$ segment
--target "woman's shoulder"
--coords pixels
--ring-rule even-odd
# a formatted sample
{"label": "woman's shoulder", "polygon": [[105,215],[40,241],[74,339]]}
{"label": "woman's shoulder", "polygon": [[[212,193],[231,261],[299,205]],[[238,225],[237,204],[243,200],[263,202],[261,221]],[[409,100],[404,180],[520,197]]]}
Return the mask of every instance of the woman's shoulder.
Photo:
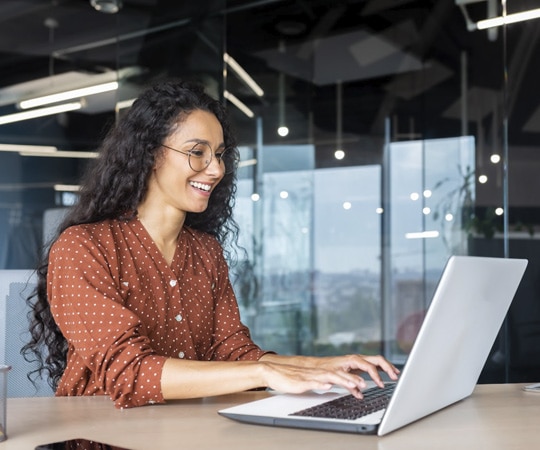
{"label": "woman's shoulder", "polygon": [[78,236],[82,236],[99,235],[103,233],[107,233],[111,231],[118,226],[117,220],[105,220],[97,222],[89,223],[73,225],[65,229],[60,235],[60,237],[67,236],[75,237]]}
{"label": "woman's shoulder", "polygon": [[55,243],[78,242],[93,242],[99,245],[109,241],[115,241],[114,236],[122,232],[127,222],[115,219],[107,219],[97,222],[73,225],[67,228],[61,233]]}

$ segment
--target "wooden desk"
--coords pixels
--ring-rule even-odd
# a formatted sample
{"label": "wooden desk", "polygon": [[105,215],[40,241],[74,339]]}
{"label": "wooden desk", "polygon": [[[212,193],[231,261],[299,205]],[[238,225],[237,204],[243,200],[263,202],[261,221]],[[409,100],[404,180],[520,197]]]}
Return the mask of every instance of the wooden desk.
{"label": "wooden desk", "polygon": [[78,437],[99,441],[136,450],[183,449],[258,449],[348,449],[355,448],[384,450],[407,449],[531,449],[540,447],[540,394],[523,392],[520,384],[505,385],[479,385],[471,397],[430,416],[381,438],[374,436],[362,436],[331,432],[309,431],[241,424],[219,416],[216,411],[231,405],[260,398],[268,394],[261,392],[250,392],[207,399],[171,402],[165,405],[156,405],[117,411],[110,400],[104,397],[50,398],[8,398],[7,421],[8,440],[0,444],[0,449],[32,450],[36,445]]}

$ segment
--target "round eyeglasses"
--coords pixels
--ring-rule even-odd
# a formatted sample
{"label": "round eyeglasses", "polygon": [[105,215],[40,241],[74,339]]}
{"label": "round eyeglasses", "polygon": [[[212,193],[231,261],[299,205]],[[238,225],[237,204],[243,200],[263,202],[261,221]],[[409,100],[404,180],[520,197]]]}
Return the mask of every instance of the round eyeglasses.
{"label": "round eyeglasses", "polygon": [[184,151],[176,149],[162,143],[163,147],[188,156],[188,163],[191,169],[196,172],[200,172],[206,169],[210,164],[214,156],[219,163],[220,167],[224,167],[226,175],[227,174],[234,172],[238,165],[238,159],[235,151],[231,148],[220,149],[214,155],[214,153],[208,143],[200,142],[194,145],[190,150]]}

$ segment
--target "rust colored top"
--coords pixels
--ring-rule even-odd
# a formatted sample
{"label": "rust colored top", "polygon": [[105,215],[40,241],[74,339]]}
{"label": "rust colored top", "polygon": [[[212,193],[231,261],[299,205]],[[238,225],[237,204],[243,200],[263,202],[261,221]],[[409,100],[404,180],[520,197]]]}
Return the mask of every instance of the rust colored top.
{"label": "rust colored top", "polygon": [[162,369],[167,358],[215,361],[257,360],[265,353],[251,341],[248,329],[241,323],[238,306],[228,275],[228,269],[220,244],[213,236],[186,227],[182,229],[171,267],[167,263],[141,222],[136,218],[127,221],[113,220],[70,227],[62,233],[50,251],[48,279],[48,296],[54,318],[68,342],[67,366],[55,394],[61,396],[94,395],[109,395],[118,409],[164,402],[160,384]]}

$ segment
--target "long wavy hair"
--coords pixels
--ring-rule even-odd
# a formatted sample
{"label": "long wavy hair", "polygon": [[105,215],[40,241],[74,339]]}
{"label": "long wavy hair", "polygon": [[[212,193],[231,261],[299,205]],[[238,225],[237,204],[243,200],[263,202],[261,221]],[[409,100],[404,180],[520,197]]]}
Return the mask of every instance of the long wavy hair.
{"label": "long wavy hair", "polygon": [[[175,80],[161,81],[147,90],[134,102],[130,109],[109,132],[101,144],[98,157],[89,168],[81,184],[80,197],[76,205],[71,208],[60,225],[53,241],[70,226],[97,222],[108,219],[128,220],[134,217],[138,206],[146,195],[150,176],[155,165],[163,151],[162,143],[186,118],[192,111],[203,110],[214,114],[222,126],[225,146],[230,149],[224,155],[226,165],[238,157],[237,147],[225,109],[221,103],[205,93],[204,88],[197,84]],[[47,293],[49,245],[37,270],[37,286],[35,292],[28,300],[30,307],[30,340],[21,351],[27,361],[37,362],[37,369],[29,374],[30,378],[46,375],[50,386],[55,390],[66,366],[68,344],[57,325],[51,313]],[[200,213],[187,213],[184,225],[212,234],[226,248],[225,244],[238,242],[238,227],[232,216],[236,189],[236,172],[226,174],[211,195],[207,209]]]}

